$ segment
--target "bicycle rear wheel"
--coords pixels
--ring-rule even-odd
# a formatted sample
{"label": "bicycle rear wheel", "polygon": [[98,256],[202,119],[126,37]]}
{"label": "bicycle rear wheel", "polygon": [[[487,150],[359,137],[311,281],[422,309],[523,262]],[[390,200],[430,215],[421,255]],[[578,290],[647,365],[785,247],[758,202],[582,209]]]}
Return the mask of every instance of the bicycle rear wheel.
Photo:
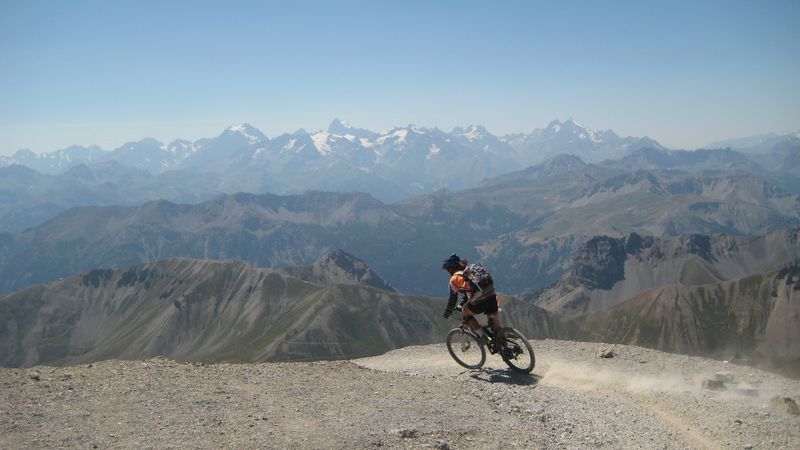
{"label": "bicycle rear wheel", "polygon": [[498,338],[501,343],[500,353],[502,358],[510,368],[518,372],[526,373],[530,373],[533,369],[535,365],[535,357],[533,349],[528,340],[518,331],[512,328],[503,328],[498,334]]}
{"label": "bicycle rear wheel", "polygon": [[472,332],[459,328],[455,328],[448,333],[446,340],[447,347],[450,354],[457,363],[469,369],[478,369],[485,363],[486,353],[484,346],[480,344],[477,336]]}

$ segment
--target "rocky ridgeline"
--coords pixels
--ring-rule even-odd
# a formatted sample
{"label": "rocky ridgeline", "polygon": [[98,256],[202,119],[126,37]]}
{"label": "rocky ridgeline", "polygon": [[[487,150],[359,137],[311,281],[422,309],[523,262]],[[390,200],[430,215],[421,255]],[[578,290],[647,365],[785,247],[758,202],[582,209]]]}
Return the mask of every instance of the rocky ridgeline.
{"label": "rocky ridgeline", "polygon": [[722,235],[707,235],[691,234],[672,237],[659,238],[632,233],[622,237],[598,236],[591,238],[574,253],[570,270],[550,287],[533,292],[528,298],[545,309],[567,314],[592,312],[621,303],[646,290],[667,285],[699,285],[713,283],[779,270],[800,260],[799,228],[753,238]]}
{"label": "rocky ridgeline", "polygon": [[332,250],[319,259],[310,267],[287,268],[281,270],[289,275],[314,283],[325,285],[340,283],[356,283],[392,292],[396,290],[376,272],[355,256],[341,250]]}

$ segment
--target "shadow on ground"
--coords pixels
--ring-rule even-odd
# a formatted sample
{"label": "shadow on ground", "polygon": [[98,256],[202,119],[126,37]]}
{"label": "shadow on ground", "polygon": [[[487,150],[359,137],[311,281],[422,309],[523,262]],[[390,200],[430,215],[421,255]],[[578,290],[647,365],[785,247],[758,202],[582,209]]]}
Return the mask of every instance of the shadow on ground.
{"label": "shadow on ground", "polygon": [[469,375],[472,378],[481,381],[493,383],[502,383],[518,385],[536,385],[541,377],[534,374],[525,374],[513,371],[509,369],[490,369],[486,368],[475,371]]}

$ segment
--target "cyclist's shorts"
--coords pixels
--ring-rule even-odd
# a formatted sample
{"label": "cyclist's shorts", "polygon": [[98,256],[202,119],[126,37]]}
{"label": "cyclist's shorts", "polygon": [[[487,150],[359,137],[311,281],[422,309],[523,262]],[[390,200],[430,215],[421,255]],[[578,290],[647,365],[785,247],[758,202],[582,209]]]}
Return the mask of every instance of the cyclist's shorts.
{"label": "cyclist's shorts", "polygon": [[468,304],[471,311],[475,314],[481,314],[492,315],[497,313],[499,309],[498,308],[497,296],[494,294],[491,295],[479,300],[478,302],[474,304],[470,301]]}

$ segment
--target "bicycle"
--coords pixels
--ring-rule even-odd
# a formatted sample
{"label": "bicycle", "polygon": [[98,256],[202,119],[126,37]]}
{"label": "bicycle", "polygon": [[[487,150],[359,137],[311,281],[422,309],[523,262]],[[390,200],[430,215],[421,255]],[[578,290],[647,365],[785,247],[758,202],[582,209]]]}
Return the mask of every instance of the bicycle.
{"label": "bicycle", "polygon": [[446,342],[449,353],[458,364],[469,369],[480,369],[486,361],[486,349],[491,354],[499,354],[503,360],[512,370],[523,373],[530,373],[535,365],[535,357],[533,349],[526,337],[514,328],[502,327],[496,336],[488,325],[483,327],[484,331],[489,339],[485,343],[463,320],[463,306],[465,302],[461,302],[456,308],[460,313],[456,319],[460,325],[448,332]]}

